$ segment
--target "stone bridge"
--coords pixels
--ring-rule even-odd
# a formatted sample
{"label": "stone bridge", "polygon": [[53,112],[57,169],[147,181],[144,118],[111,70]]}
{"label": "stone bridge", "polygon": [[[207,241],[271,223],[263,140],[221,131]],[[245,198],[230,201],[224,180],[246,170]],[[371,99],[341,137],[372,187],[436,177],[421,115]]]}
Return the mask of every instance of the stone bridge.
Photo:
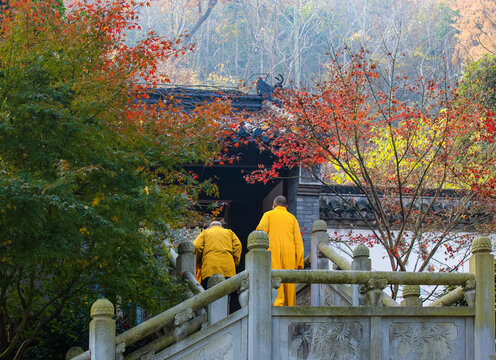
{"label": "stone bridge", "polygon": [[[179,256],[173,259],[178,273],[188,282],[194,295],[182,303],[116,336],[113,305],[106,299],[99,300],[92,306],[89,334],[89,350],[74,357],[75,353],[68,353],[67,360],[209,359],[222,360],[247,359],[251,360],[318,359],[360,360],[364,359],[403,360],[469,360],[495,359],[494,262],[489,238],[479,238],[473,242],[469,273],[436,273],[372,272],[368,250],[363,244],[356,247],[351,265],[329,247],[325,221],[314,222],[312,235],[311,270],[271,270],[267,235],[261,231],[254,231],[248,238],[248,253],[246,257],[246,270],[227,280],[214,276],[206,291],[194,279],[194,249],[189,242],[178,247]],[[280,283],[298,283],[297,307],[272,307]],[[419,298],[421,285],[446,285],[457,286],[454,290],[428,306],[423,307]],[[401,306],[382,292],[387,285],[403,285],[403,299]],[[238,290],[241,309],[231,314],[227,315],[227,294]],[[468,301],[466,307],[450,306],[464,298]],[[330,270],[330,262],[334,263],[339,270]]]}

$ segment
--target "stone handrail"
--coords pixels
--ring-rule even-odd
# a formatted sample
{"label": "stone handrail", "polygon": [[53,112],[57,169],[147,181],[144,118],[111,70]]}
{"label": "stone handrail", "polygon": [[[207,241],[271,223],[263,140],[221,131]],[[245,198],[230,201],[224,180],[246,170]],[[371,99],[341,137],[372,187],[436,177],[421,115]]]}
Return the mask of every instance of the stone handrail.
{"label": "stone handrail", "polygon": [[[239,289],[242,281],[248,278],[248,273],[246,270],[238,274],[189,299],[151,318],[131,329],[121,334],[116,337],[116,345],[123,344],[127,346],[131,345],[141,340],[166,326],[174,320],[176,314],[186,311],[190,309],[193,311],[203,308],[209,304]],[[90,360],[90,351],[86,352],[72,359],[74,360]]]}
{"label": "stone handrail", "polygon": [[141,324],[121,334],[116,337],[116,344],[125,343],[127,346],[135,343],[165,326],[169,323],[174,320],[174,316],[179,313],[188,309],[197,310],[204,307],[213,302],[227,295],[236,290],[240,287],[242,281],[248,277],[248,272],[244,271],[236,275],[189,299],[160,314],[153,317]]}
{"label": "stone handrail", "polygon": [[[315,250],[319,252],[335,264],[342,270],[349,271],[347,270],[352,270],[352,265],[343,257],[338,254],[335,250],[330,247],[328,243],[327,226],[325,222],[321,220],[319,220],[314,223],[312,231],[313,235],[311,237],[316,236],[315,240],[311,240],[315,242],[316,248]],[[388,295],[384,293],[380,301],[386,306],[393,307],[400,306],[397,302]],[[308,261],[311,262],[311,254]]]}
{"label": "stone handrail", "polygon": [[400,305],[391,297],[385,293],[384,293],[381,302],[382,300],[383,305],[391,307],[395,307]]}
{"label": "stone handrail", "polygon": [[[319,243],[318,246],[319,251],[342,270],[347,271],[351,270],[351,265],[345,258],[341,256],[333,249],[327,244],[323,243]],[[386,306],[392,307],[399,306],[397,302],[388,295],[384,293],[381,302]]]}
{"label": "stone handrail", "polygon": [[452,291],[439,298],[431,303],[427,305],[428,307],[443,306],[448,306],[452,305],[458,301],[462,300],[465,296],[465,291],[463,287],[457,287]]}
{"label": "stone handrail", "polygon": [[308,255],[304,258],[304,269],[308,268],[309,266],[310,268],[311,262],[311,256],[310,254]]}
{"label": "stone handrail", "polygon": [[345,258],[341,256],[333,249],[327,244],[321,241],[318,245],[318,249],[321,253],[335,264],[342,270],[351,270],[351,265]]}
{"label": "stone handrail", "polygon": [[[176,343],[176,339],[172,333],[155,340],[126,356],[124,360],[137,360],[141,359],[143,355],[150,353],[155,353],[175,343]],[[200,329],[202,325],[207,319],[206,313],[204,313],[200,316],[196,317],[190,321],[188,328],[187,335],[188,336],[194,333]]]}
{"label": "stone handrail", "polygon": [[172,248],[169,249],[170,261],[173,268],[176,268],[176,264],[178,255],[176,251]]}
{"label": "stone handrail", "polygon": [[183,279],[187,282],[189,287],[191,291],[195,294],[203,293],[205,290],[198,281],[195,276],[191,272],[187,271],[183,273]]}
{"label": "stone handrail", "polygon": [[288,270],[272,270],[272,278],[280,278],[283,283],[312,283],[341,284],[366,284],[371,281],[385,280],[387,284],[406,285],[464,285],[469,281],[475,280],[475,276],[470,273],[430,273],[408,272],[389,272],[383,271],[379,272],[373,271],[339,271],[317,270],[310,271]]}

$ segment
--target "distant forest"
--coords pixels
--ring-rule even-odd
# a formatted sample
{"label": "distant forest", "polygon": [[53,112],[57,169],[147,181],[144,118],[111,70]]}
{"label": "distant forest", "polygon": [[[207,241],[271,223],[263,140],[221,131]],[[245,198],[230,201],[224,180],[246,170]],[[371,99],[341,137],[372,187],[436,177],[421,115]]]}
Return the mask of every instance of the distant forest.
{"label": "distant forest", "polygon": [[[456,81],[467,64],[478,59],[485,54],[492,54],[495,48],[493,43],[496,17],[496,0],[258,0],[159,0],[152,3],[152,8],[143,7],[142,22],[142,31],[155,31],[161,35],[176,37],[183,36],[182,43],[195,44],[194,50],[180,60],[173,58],[161,64],[161,70],[170,76],[172,84],[204,85],[244,87],[248,92],[251,82],[259,77],[266,78],[267,82],[274,83],[276,74],[283,74],[285,87],[312,86],[315,80],[324,80],[330,59],[329,54],[345,48],[352,52],[361,47],[367,49],[374,60],[387,62],[394,58],[396,71],[402,71],[411,79],[429,79],[442,77],[452,82]],[[345,51],[341,59],[345,65],[348,59]],[[131,40],[138,38],[139,33],[130,35]]]}

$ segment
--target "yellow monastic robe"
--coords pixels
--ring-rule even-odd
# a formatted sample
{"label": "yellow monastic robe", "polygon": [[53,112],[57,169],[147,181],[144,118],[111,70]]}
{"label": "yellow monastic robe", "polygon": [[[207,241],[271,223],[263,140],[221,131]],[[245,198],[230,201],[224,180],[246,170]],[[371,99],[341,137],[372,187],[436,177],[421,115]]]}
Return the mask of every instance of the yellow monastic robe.
{"label": "yellow monastic robe", "polygon": [[[269,211],[264,214],[256,230],[263,230],[268,234],[269,240],[269,251],[271,251],[271,265],[272,269],[303,269],[304,249],[301,234],[297,220],[285,207],[278,206],[273,210]],[[277,306],[296,306],[296,295],[295,284],[282,284],[278,291],[278,295],[274,305]]]}
{"label": "yellow monastic robe", "polygon": [[236,273],[235,266],[239,264],[242,248],[241,243],[232,230],[225,229],[220,226],[214,226],[203,231],[194,241],[197,267],[200,263],[200,277],[199,282],[204,279],[214,274],[220,274],[225,277],[233,277]]}

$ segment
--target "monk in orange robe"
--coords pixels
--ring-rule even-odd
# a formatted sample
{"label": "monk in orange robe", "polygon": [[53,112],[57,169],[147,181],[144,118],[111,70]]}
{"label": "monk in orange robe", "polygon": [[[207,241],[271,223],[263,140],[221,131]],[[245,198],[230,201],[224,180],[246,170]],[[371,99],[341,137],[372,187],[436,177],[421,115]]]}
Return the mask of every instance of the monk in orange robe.
{"label": "monk in orange robe", "polygon": [[[271,265],[272,269],[303,269],[304,248],[301,234],[297,220],[292,214],[287,211],[287,199],[283,196],[279,196],[274,199],[273,206],[273,210],[266,212],[263,216],[257,228],[266,232],[269,238],[269,246],[268,250],[271,251]],[[274,304],[276,306],[296,306],[296,295],[295,284],[282,284],[278,290],[278,295]]]}
{"label": "monk in orange robe", "polygon": [[204,230],[194,241],[197,269],[197,279],[206,290],[208,278],[214,274],[220,274],[226,278],[232,277],[236,274],[236,270],[235,266],[239,264],[242,248],[241,242],[232,230],[223,228],[221,223],[217,221],[213,221],[210,225],[208,229]]}

